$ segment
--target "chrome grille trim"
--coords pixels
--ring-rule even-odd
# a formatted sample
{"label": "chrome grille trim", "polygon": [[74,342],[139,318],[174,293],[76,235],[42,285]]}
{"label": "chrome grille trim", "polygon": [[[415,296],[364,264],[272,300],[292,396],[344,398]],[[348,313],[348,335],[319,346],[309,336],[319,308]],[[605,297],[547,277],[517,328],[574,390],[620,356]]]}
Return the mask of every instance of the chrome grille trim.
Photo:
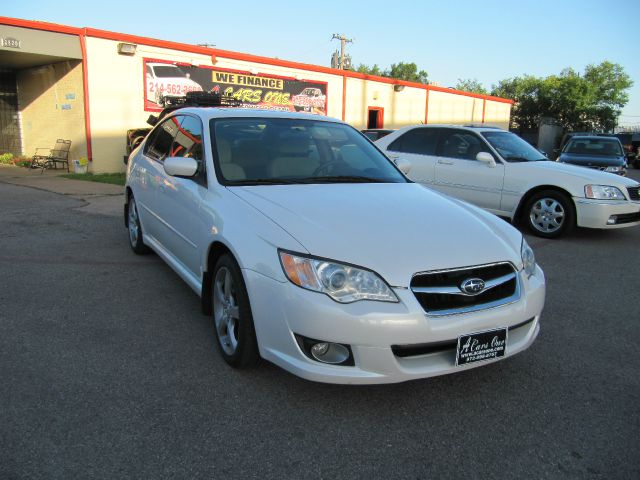
{"label": "chrome grille trim", "polygon": [[418,293],[434,293],[456,295],[462,295],[470,297],[476,296],[504,283],[511,280],[517,276],[515,272],[485,282],[485,287],[481,292],[470,294],[463,291],[458,286],[436,287],[413,287],[411,291]]}
{"label": "chrome grille trim", "polygon": [[[490,286],[478,294],[471,295],[461,291],[458,284],[428,287],[409,286],[411,290],[427,316],[443,316],[461,314],[490,309],[508,305],[519,300],[521,296],[521,283],[517,268],[510,262],[496,262],[496,263],[448,269],[419,272],[413,275],[410,285],[414,284],[414,280],[418,277],[451,273],[460,274],[468,270],[470,274],[475,271],[474,276],[483,277],[476,270],[483,269],[489,269],[493,267],[511,267],[511,272],[489,280],[485,280],[485,284]],[[434,309],[429,309],[425,306],[426,300],[421,300],[419,295],[450,295],[454,298],[463,298],[470,299],[512,281],[514,282],[512,294],[506,297],[471,305],[452,308]]]}

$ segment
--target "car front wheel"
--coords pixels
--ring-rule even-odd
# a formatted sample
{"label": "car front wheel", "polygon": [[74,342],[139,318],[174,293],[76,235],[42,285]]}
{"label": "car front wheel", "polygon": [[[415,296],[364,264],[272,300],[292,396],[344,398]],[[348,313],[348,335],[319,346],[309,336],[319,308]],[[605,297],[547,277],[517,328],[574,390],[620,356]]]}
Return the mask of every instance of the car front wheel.
{"label": "car front wheel", "polygon": [[248,295],[240,269],[234,259],[230,255],[226,254],[220,257],[215,266],[213,274],[213,311],[215,331],[220,351],[225,361],[230,365],[236,367],[243,367],[255,365],[259,358],[257,344]]}
{"label": "car front wheel", "polygon": [[532,233],[538,236],[546,238],[557,238],[571,229],[575,224],[575,217],[571,201],[567,196],[559,192],[551,190],[537,192],[528,200],[523,215],[525,222]]}
{"label": "car front wheel", "polygon": [[129,237],[129,242],[132,249],[136,254],[145,254],[150,252],[149,248],[143,243],[143,235],[137,207],[134,197],[131,194],[127,206],[127,225]]}

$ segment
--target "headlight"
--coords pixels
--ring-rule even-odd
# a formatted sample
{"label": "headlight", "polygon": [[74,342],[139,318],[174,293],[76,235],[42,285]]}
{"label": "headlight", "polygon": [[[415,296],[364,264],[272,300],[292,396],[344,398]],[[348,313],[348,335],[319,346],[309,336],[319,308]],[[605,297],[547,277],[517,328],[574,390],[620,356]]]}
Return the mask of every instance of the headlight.
{"label": "headlight", "polygon": [[608,166],[610,167],[606,167],[605,170],[607,172],[619,172],[623,170],[623,167],[619,166]]}
{"label": "headlight", "polygon": [[521,251],[521,256],[523,263],[523,268],[526,274],[530,276],[534,274],[536,265],[535,256],[533,251],[530,247],[526,241],[524,236],[522,240]]}
{"label": "headlight", "polygon": [[280,251],[279,253],[282,266],[285,273],[289,280],[296,285],[306,289],[326,294],[336,301],[342,303],[349,303],[361,300],[371,300],[387,302],[398,302],[397,297],[386,283],[375,273],[369,270],[326,260],[302,256]]}
{"label": "headlight", "polygon": [[593,199],[618,200],[624,200],[626,199],[621,190],[616,187],[612,186],[596,185],[585,185],[585,197]]}

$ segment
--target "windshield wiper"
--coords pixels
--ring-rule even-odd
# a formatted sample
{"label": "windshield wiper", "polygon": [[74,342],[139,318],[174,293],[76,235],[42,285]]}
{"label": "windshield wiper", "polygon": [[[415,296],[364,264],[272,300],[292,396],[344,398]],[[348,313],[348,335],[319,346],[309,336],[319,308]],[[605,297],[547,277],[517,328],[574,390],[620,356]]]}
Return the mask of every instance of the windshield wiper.
{"label": "windshield wiper", "polygon": [[301,180],[301,182],[306,183],[385,183],[386,180],[363,176],[335,175],[337,176],[326,176],[308,177]]}
{"label": "windshield wiper", "polygon": [[530,159],[532,160],[523,157],[513,156],[505,156],[504,159],[510,162],[526,162],[541,161],[545,161],[549,160],[548,158],[544,157],[543,157],[536,159]]}
{"label": "windshield wiper", "polygon": [[294,180],[290,179],[282,179],[274,178],[270,179],[266,178],[258,178],[260,179],[255,179],[237,180],[229,181],[228,186],[241,186],[264,185],[279,185],[300,184],[305,182],[298,179]]}

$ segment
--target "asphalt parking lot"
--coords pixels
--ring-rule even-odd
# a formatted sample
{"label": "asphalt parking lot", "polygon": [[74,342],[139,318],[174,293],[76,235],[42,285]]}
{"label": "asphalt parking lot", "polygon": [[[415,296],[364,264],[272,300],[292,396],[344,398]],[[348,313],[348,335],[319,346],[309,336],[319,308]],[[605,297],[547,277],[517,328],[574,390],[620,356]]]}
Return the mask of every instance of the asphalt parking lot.
{"label": "asphalt parking lot", "polygon": [[[219,358],[210,320],[200,314],[198,297],[155,255],[140,257],[131,252],[121,217],[90,209],[81,199],[0,182],[0,379],[0,479],[105,478],[498,478],[640,479],[640,360],[639,227],[606,232],[579,230],[558,241],[527,237],[547,277],[547,299],[540,336],[529,350],[504,362],[450,376],[383,386],[356,387],[315,384],[298,378],[270,364],[248,371],[233,371]],[[631,170],[630,176],[640,179],[640,170]]]}

